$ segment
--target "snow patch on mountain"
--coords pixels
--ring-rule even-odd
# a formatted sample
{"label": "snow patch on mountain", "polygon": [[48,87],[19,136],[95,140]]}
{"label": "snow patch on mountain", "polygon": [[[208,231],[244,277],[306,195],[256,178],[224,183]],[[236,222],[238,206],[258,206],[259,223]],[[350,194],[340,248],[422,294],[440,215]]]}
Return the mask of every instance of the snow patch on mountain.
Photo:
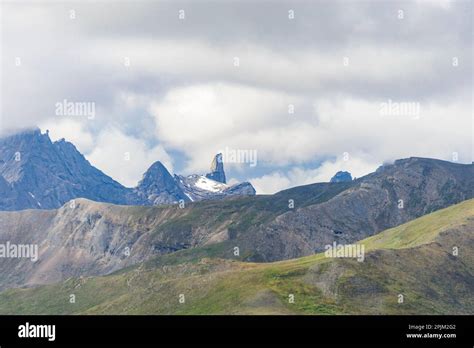
{"label": "snow patch on mountain", "polygon": [[203,176],[200,176],[197,181],[196,180],[195,186],[201,189],[206,190],[212,192],[221,192],[227,188],[228,188],[228,185],[218,182]]}

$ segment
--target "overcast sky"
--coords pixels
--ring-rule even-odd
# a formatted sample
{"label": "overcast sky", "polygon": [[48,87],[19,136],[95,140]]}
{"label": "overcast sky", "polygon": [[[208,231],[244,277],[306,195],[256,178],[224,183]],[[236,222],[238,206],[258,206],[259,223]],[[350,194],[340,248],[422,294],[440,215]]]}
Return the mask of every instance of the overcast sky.
{"label": "overcast sky", "polygon": [[[416,156],[453,160],[470,164],[473,152],[472,89],[472,1],[266,1],[258,3],[247,1],[178,1],[10,2],[1,2],[2,58],[1,122],[3,134],[21,128],[36,126],[49,130],[53,139],[65,138],[75,144],[91,163],[126,186],[134,186],[148,167],[156,160],[161,160],[173,174],[206,173],[215,152],[224,149],[257,151],[258,164],[225,164],[231,182],[250,180],[259,193],[270,193],[292,186],[327,180],[339,170],[348,170],[357,178],[394,159]],[[56,115],[56,103],[64,101],[95,103],[95,117]],[[397,112],[396,106],[414,106]]]}

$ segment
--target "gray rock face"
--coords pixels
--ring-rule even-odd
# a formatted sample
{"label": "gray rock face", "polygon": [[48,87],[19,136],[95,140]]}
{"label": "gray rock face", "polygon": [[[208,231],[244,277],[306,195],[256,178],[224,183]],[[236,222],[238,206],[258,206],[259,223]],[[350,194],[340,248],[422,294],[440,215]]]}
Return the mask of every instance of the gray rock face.
{"label": "gray rock face", "polygon": [[[173,241],[173,236],[160,233],[151,234],[157,227],[181,210],[173,206],[164,208],[121,206],[95,202],[83,199],[76,199],[74,205],[67,204],[56,210],[28,210],[16,212],[0,212],[0,243],[10,242],[17,244],[38,244],[38,261],[33,263],[30,259],[0,258],[0,289],[6,287],[48,283],[63,280],[69,277],[106,274],[143,260],[153,255],[181,249],[181,245]],[[183,238],[191,242],[192,236],[188,235]]]}
{"label": "gray rock face", "polygon": [[[249,194],[250,190],[230,190],[228,193],[224,192],[225,184],[220,192],[207,192],[191,185],[183,185],[174,178],[160,162],[155,162],[145,174],[142,180],[136,188],[129,188],[125,187],[90,164],[74,145],[64,140],[52,142],[47,133],[43,135],[39,129],[33,129],[9,136],[0,139],[0,210],[45,209],[57,208],[72,199],[79,198],[85,198],[96,201],[125,205],[156,205],[171,204],[182,200],[219,199],[228,195]],[[215,176],[225,182],[225,176],[222,163],[218,161],[216,155]],[[183,188],[190,194],[185,195]]]}
{"label": "gray rock face", "polygon": [[214,158],[211,165],[211,172],[207,174],[206,175],[207,178],[226,184],[226,178],[224,170],[223,161],[223,157],[221,153],[218,153]]}
{"label": "gray rock face", "polygon": [[350,173],[346,171],[338,171],[330,180],[330,182],[348,182],[352,181],[352,177]]}
{"label": "gray rock face", "polygon": [[127,204],[127,196],[131,191],[109,177],[91,165],[77,149],[72,144],[62,140],[53,143],[47,134],[41,134],[40,129],[36,129],[0,139],[0,174],[10,187],[8,198],[8,202],[4,201],[0,209],[4,210],[37,209],[47,209],[56,208],[73,198],[82,197],[98,201],[104,201],[119,204]]}

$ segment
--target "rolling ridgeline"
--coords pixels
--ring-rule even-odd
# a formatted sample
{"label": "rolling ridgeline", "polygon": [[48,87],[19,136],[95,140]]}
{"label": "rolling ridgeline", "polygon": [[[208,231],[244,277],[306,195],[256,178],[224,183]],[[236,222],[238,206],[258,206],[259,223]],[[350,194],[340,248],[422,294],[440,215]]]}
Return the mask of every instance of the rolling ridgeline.
{"label": "rolling ridgeline", "polygon": [[[88,187],[88,171],[100,176],[104,174],[91,166],[80,176],[81,183],[69,185],[75,174],[68,168],[54,169],[57,161],[48,161],[47,172],[68,173],[66,178],[54,177],[61,184],[42,196],[41,191],[33,193],[11,183],[24,181],[36,187],[30,179],[39,177],[43,170],[37,157],[45,154],[32,152],[32,159],[9,169],[4,159],[0,183],[1,199],[7,211],[16,204],[12,189],[36,209],[0,212],[0,243],[35,244],[39,246],[38,262],[22,259],[0,258],[0,314],[36,313],[61,314],[65,313],[202,314],[246,313],[271,314],[405,313],[474,314],[474,200],[474,166],[424,158],[411,158],[399,160],[357,180],[346,180],[295,187],[272,195],[231,194],[206,197],[194,184],[207,178],[190,176],[183,186],[175,186],[182,176],[168,177],[167,194],[176,189],[193,194],[182,209],[179,205],[158,205],[164,202],[153,195],[161,189],[151,175],[143,177],[149,190],[142,190],[143,205],[116,205],[106,197],[100,202],[81,198],[81,190]],[[325,245],[360,242],[366,246],[365,260],[326,258],[323,253]],[[63,190],[75,200],[52,210],[37,209],[38,193],[46,203],[57,204],[61,200],[50,200]],[[122,198],[123,187],[108,177],[101,177],[93,183],[112,181],[109,188],[94,192],[95,196],[112,188]],[[3,144],[3,153],[12,156],[14,147]],[[34,134],[33,139],[50,145],[43,135]],[[76,294],[76,304],[69,303],[69,294]],[[150,170],[161,175],[160,166],[156,164]],[[186,297],[185,303],[178,303],[178,293]],[[404,304],[396,302],[399,294],[404,296]],[[459,248],[459,256],[453,256],[453,247]],[[81,157],[66,163],[84,162]],[[289,303],[289,294],[294,295],[294,303]],[[221,174],[208,176],[212,180]],[[288,207],[291,199],[295,208]]]}
{"label": "rolling ridgeline", "polygon": [[[328,258],[321,253],[297,259],[270,263],[252,263],[208,257],[202,258],[204,254],[199,248],[164,255],[106,276],[72,278],[59,283],[24,289],[12,289],[0,293],[0,313],[5,314],[474,314],[474,201],[473,199],[427,215],[360,241],[366,248],[365,262],[360,263],[354,259]],[[453,245],[459,249],[459,256],[453,256]],[[69,303],[71,293],[75,295],[76,303]],[[181,293],[184,297],[184,304],[178,301]],[[399,303],[399,295],[403,294],[403,303]],[[290,294],[294,301],[289,302]]]}

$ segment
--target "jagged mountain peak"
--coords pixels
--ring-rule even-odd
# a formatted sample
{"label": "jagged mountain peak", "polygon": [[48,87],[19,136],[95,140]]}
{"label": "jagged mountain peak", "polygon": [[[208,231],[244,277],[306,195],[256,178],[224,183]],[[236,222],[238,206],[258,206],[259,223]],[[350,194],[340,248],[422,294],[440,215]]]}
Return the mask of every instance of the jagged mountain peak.
{"label": "jagged mountain peak", "polygon": [[[45,209],[58,208],[71,199],[86,198],[94,201],[125,205],[152,205],[171,204],[182,200],[186,201],[206,199],[216,199],[231,195],[246,194],[254,194],[254,190],[247,187],[243,190],[239,187],[227,186],[222,161],[222,154],[216,155],[213,162],[211,178],[200,176],[195,185],[188,180],[189,185],[184,185],[180,176],[174,178],[160,160],[154,162],[146,172],[136,188],[125,187],[92,165],[78,150],[74,144],[63,139],[52,142],[47,131],[44,133],[37,127],[17,132],[0,138],[0,192],[4,195],[0,199],[0,210]],[[203,186],[206,182],[213,188],[207,191]]]}
{"label": "jagged mountain peak", "polygon": [[144,174],[143,177],[142,181],[159,177],[171,177],[171,175],[167,169],[163,164],[162,162],[158,161],[157,161],[152,164]]}
{"label": "jagged mountain peak", "polygon": [[173,177],[166,168],[160,161],[155,161],[145,173],[142,180],[139,183],[136,189],[137,193],[153,203],[153,205],[173,203],[182,199],[186,201],[188,199],[184,193],[178,185]]}
{"label": "jagged mountain peak", "polygon": [[40,208],[47,209],[56,208],[73,198],[83,197],[98,201],[106,201],[114,203],[126,203],[126,188],[91,165],[73,144],[64,140],[52,142],[49,136],[48,132],[42,133],[39,128],[32,128],[0,139],[0,174],[11,184],[13,189],[7,203],[0,204],[0,209],[7,210],[18,210],[30,208]]}

